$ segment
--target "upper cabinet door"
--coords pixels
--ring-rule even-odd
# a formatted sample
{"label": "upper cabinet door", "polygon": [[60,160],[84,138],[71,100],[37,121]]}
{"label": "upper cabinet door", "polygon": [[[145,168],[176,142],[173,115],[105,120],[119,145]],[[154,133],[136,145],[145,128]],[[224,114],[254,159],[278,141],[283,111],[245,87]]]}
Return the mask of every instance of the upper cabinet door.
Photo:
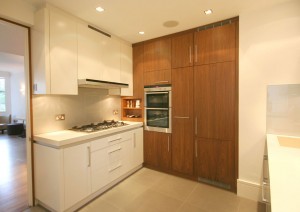
{"label": "upper cabinet door", "polygon": [[77,94],[78,90],[77,79],[77,22],[71,17],[61,12],[51,8],[50,13],[50,49],[51,89],[51,94]]}
{"label": "upper cabinet door", "polygon": [[143,99],[144,95],[144,85],[143,80],[144,82],[143,65],[143,58],[144,46],[142,45],[138,45],[133,47],[133,95],[134,97]]}
{"label": "upper cabinet door", "polygon": [[92,79],[101,80],[102,77],[99,56],[101,52],[100,49],[100,44],[99,33],[89,28],[87,24],[82,23],[78,23],[78,79],[87,79],[85,78]]}
{"label": "upper cabinet door", "polygon": [[233,23],[201,31],[195,33],[194,40],[195,45],[194,46],[194,50],[195,54],[194,57],[195,59],[194,64],[197,65],[209,64],[213,63],[230,61],[234,61],[236,54],[235,55],[236,49],[236,23]]}
{"label": "upper cabinet door", "polygon": [[151,71],[162,70],[171,69],[171,38],[162,38],[147,42],[144,45],[144,71]]}
{"label": "upper cabinet door", "polygon": [[120,74],[121,52],[120,48],[121,48],[119,40],[113,37],[110,37],[100,34],[100,44],[101,52],[99,58],[101,62],[101,69],[103,73],[102,78],[102,80],[107,81],[116,82],[120,82],[120,78],[121,78]]}
{"label": "upper cabinet door", "polygon": [[120,75],[120,79],[122,83],[126,83],[130,85],[129,86],[128,88],[122,88],[121,91],[121,96],[132,96],[133,94],[133,71],[132,52],[132,48],[131,44],[123,42],[121,42],[121,62],[120,71],[121,71]]}
{"label": "upper cabinet door", "polygon": [[193,33],[187,33],[189,34],[184,34],[173,37],[172,38],[172,68],[179,68],[184,67],[193,66]]}

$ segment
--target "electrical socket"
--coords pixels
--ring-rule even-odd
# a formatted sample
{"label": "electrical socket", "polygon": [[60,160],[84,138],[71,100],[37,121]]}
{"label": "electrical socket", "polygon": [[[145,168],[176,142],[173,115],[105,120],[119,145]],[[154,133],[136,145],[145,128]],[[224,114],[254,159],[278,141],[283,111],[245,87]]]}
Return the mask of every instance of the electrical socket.
{"label": "electrical socket", "polygon": [[115,115],[119,114],[119,111],[117,110],[113,110],[113,115]]}
{"label": "electrical socket", "polygon": [[61,120],[65,120],[65,114],[59,114],[58,115],[57,114],[55,118],[57,121]]}

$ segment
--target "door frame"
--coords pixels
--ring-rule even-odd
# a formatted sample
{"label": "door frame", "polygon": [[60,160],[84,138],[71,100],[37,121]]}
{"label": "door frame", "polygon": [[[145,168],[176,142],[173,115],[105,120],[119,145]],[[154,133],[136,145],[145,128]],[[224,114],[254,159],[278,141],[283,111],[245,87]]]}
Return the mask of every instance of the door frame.
{"label": "door frame", "polygon": [[19,26],[23,27],[25,29],[24,32],[25,43],[24,44],[24,67],[25,85],[26,107],[26,147],[27,169],[27,188],[28,206],[34,206],[34,191],[33,158],[33,125],[32,119],[33,121],[32,112],[32,86],[31,65],[30,36],[30,27],[18,23],[4,18],[0,17],[0,20]]}

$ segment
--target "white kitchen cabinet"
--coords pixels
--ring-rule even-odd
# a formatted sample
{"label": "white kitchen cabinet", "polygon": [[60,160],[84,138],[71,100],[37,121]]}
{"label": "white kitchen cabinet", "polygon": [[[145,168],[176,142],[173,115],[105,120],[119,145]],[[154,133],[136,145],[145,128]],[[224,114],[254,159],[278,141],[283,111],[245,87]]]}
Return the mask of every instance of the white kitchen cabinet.
{"label": "white kitchen cabinet", "polygon": [[102,74],[100,57],[101,53],[99,33],[94,30],[90,29],[86,23],[84,23],[78,22],[78,79],[91,79],[102,80]]}
{"label": "white kitchen cabinet", "polygon": [[126,83],[130,85],[129,86],[128,88],[114,89],[110,89],[109,92],[110,95],[132,96],[133,96],[133,72],[132,53],[132,45],[126,42],[122,41],[121,40],[120,47],[121,51],[120,66],[121,73],[120,74],[120,80],[122,83]]}
{"label": "white kitchen cabinet", "polygon": [[64,168],[64,186],[65,190],[64,194],[65,202],[65,209],[69,208],[86,197],[91,193],[91,187],[90,178],[91,171],[90,173],[91,162],[90,143],[83,143],[85,144],[78,145],[64,149],[64,156],[63,160]]}
{"label": "white kitchen cabinet", "polygon": [[33,80],[34,88],[33,87],[34,94],[66,94],[75,95],[78,93],[77,76],[77,22],[73,17],[53,7],[48,6],[40,10],[35,15],[35,24],[32,28],[31,39]]}
{"label": "white kitchen cabinet", "polygon": [[97,138],[93,140],[82,141],[78,144],[69,145],[68,147],[55,148],[36,143],[34,145],[34,168],[36,200],[52,211],[74,211],[84,204],[90,201],[98,195],[102,193],[110,187],[114,185],[139,168],[143,162],[143,142],[142,138],[143,128],[139,127],[138,129],[134,129],[127,131],[118,133],[104,137]]}
{"label": "white kitchen cabinet", "polygon": [[101,33],[99,33],[100,42],[100,46],[101,52],[99,56],[99,59],[101,63],[102,79],[104,81],[116,82],[120,82],[120,72],[121,74],[120,65],[121,56],[120,49],[120,40],[116,38],[113,36],[109,37]]}
{"label": "white kitchen cabinet", "polygon": [[143,149],[143,128],[138,128],[133,131],[133,153],[132,151],[133,158],[132,163],[132,167],[135,167],[141,164],[143,164],[144,160]]}

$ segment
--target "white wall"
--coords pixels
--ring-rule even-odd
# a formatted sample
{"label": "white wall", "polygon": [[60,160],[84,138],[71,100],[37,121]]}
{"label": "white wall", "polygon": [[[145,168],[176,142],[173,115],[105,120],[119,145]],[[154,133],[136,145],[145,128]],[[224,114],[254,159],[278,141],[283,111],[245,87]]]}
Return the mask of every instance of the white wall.
{"label": "white wall", "polygon": [[[120,120],[121,108],[121,100],[120,96],[107,96],[108,91],[103,89],[99,89],[79,88],[79,95],[33,95],[33,128],[34,134],[38,134],[43,133],[68,129],[74,126],[79,126],[85,124],[89,124],[92,122],[97,122],[109,119]],[[58,114],[66,114],[66,121],[56,121],[54,117]],[[113,115],[113,110],[119,110],[119,115]]]}
{"label": "white wall", "polygon": [[27,26],[32,26],[34,22],[34,13],[35,9],[31,4],[24,0],[1,0],[0,13],[0,17],[23,24]]}
{"label": "white wall", "polygon": [[12,119],[17,118],[27,119],[26,118],[26,107],[25,88],[25,79],[24,72],[19,72],[17,73],[11,73],[11,109]]}
{"label": "white wall", "polygon": [[239,168],[238,195],[257,200],[259,199],[259,191],[262,174],[262,163],[266,131],[267,85],[272,84],[294,84],[300,82],[300,0],[296,0],[284,3],[254,11],[245,11],[240,14],[239,48],[239,143]]}

